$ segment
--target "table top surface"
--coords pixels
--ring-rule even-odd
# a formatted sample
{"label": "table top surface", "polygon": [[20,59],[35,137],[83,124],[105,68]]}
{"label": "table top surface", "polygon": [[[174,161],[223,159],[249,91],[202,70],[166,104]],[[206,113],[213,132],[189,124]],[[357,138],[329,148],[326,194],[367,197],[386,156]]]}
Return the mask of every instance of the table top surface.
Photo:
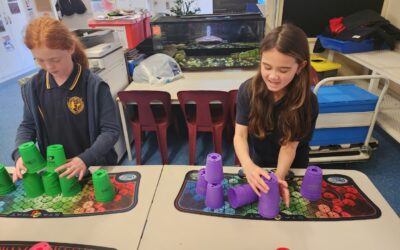
{"label": "table top surface", "polygon": [[[239,219],[184,213],[177,210],[174,205],[174,201],[178,194],[186,174],[190,170],[201,168],[199,167],[165,166],[155,196],[149,215],[147,223],[139,249],[276,249],[280,247],[286,247],[290,249],[305,249],[309,250],[332,249],[398,249],[400,242],[398,235],[400,224],[398,217],[369,179],[362,172],[350,170],[324,170],[324,174],[343,174],[351,177],[374,203],[381,209],[382,213],[379,219],[347,221],[272,221]],[[238,167],[225,167],[223,172],[232,173],[237,173]],[[294,169],[295,174],[304,174],[304,169]]]}
{"label": "table top surface", "polygon": [[[105,167],[110,172],[117,172],[136,171],[141,174],[141,178],[139,186],[138,201],[137,205],[131,210],[126,212],[102,215],[64,218],[41,218],[37,219],[29,218],[8,218],[0,217],[0,223],[1,227],[0,240],[5,241],[9,240],[22,241],[39,241],[83,244],[107,247],[112,247],[118,249],[137,249],[152,201],[162,169],[162,166],[137,166],[133,167],[125,166],[119,166],[117,167]],[[12,168],[6,168],[11,170]]]}
{"label": "table top surface", "polygon": [[172,102],[177,102],[177,92],[184,90],[210,90],[229,91],[234,89],[238,89],[240,85],[248,79],[252,77],[256,74],[256,70],[225,70],[223,71],[193,72],[185,72],[183,76],[185,77],[167,84],[160,85],[145,83],[141,83],[133,82],[128,85],[125,89],[125,91],[134,90],[152,90],[165,91],[170,93]]}
{"label": "table top surface", "polygon": [[387,50],[375,50],[377,51],[373,51],[357,53],[343,54],[347,57],[355,60],[359,60],[363,64],[367,64],[374,65],[377,67],[383,68],[394,67],[400,67],[400,53],[395,51]]}
{"label": "table top surface", "polygon": [[385,76],[396,83],[400,84],[400,53],[395,51],[387,50],[378,50],[376,51],[372,51],[359,53],[341,54],[348,58],[374,71],[381,75]]}
{"label": "table top surface", "polygon": [[[400,224],[399,218],[365,174],[358,171],[350,170],[323,170],[325,174],[342,174],[351,177],[365,194],[381,209],[382,215],[377,219],[346,221],[271,221],[238,219],[209,216],[179,212],[174,205],[174,201],[178,194],[187,172],[191,170],[198,170],[202,166],[118,166],[105,168],[110,172],[138,171],[141,175],[138,203],[134,209],[124,213],[82,217],[26,219],[22,218],[0,218],[1,229],[0,240],[5,241],[13,240],[20,241],[44,241],[83,244],[108,247],[119,249],[255,249],[275,249],[282,247],[299,250],[334,249],[398,249],[400,242],[398,235]],[[224,167],[224,173],[237,173],[240,167]],[[296,175],[304,175],[304,169],[292,169]]]}

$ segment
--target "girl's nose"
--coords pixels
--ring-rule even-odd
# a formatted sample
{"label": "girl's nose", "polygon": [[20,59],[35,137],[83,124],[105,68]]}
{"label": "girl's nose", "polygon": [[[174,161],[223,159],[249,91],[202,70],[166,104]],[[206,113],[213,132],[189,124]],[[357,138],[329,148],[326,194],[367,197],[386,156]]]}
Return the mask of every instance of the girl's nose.
{"label": "girl's nose", "polygon": [[272,80],[274,80],[279,79],[279,75],[277,71],[273,70],[270,72],[269,78]]}

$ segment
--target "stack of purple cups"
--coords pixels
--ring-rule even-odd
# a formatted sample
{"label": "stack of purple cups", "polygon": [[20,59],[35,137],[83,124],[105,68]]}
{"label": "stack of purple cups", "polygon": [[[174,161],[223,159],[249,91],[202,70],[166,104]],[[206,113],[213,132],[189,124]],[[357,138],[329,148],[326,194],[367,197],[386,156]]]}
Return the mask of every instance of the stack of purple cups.
{"label": "stack of purple cups", "polygon": [[300,190],[301,195],[306,199],[310,200],[311,201],[316,201],[320,199],[321,198],[322,182],[323,173],[322,175],[322,169],[317,166],[308,166],[306,170]]}
{"label": "stack of purple cups", "polygon": [[217,153],[210,153],[207,157],[205,169],[200,169],[198,175],[198,180],[196,186],[196,190],[197,194],[205,196],[205,202],[206,206],[210,208],[215,209],[223,207],[224,203],[224,195],[223,191],[222,182],[224,178],[223,172],[222,159],[221,155]]}
{"label": "stack of purple cups", "polygon": [[279,213],[280,205],[280,197],[278,179],[274,173],[269,173],[270,178],[268,181],[266,178],[262,177],[262,178],[268,186],[270,190],[266,193],[261,193],[261,195],[259,199],[258,210],[259,214],[264,218],[272,218],[276,217]]}

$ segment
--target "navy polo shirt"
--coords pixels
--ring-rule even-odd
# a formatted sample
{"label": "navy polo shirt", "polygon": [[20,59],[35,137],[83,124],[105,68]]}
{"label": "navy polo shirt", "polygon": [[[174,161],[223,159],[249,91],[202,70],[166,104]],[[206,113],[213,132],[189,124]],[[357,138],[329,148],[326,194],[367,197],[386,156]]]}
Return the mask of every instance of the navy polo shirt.
{"label": "navy polo shirt", "polygon": [[[261,167],[276,167],[277,165],[280,148],[279,142],[282,137],[282,132],[279,130],[277,125],[278,117],[285,101],[286,101],[286,96],[285,96],[274,104],[273,110],[274,124],[274,130],[263,139],[258,138],[252,134],[249,134],[250,143],[252,148],[252,153],[251,157],[254,163]],[[250,94],[248,90],[248,85],[251,84],[251,79],[241,85],[238,92],[237,101],[237,108],[236,123],[246,126],[248,126],[250,109]],[[309,142],[312,137],[312,132],[307,134],[304,139],[300,140],[296,151],[296,155],[291,167],[307,167],[309,160]],[[312,128],[315,128],[316,121],[319,112],[318,107],[317,97],[312,93],[311,95],[312,109]]]}
{"label": "navy polo shirt", "polygon": [[87,76],[82,68],[79,64],[75,64],[72,72],[68,79],[59,87],[50,73],[45,72],[45,82],[42,84],[38,84],[37,92],[39,101],[39,109],[41,117],[41,122],[45,130],[49,144],[46,147],[53,144],[63,144],[67,159],[80,155],[86,149],[90,147],[90,142],[88,125],[87,106],[87,93],[86,80]]}

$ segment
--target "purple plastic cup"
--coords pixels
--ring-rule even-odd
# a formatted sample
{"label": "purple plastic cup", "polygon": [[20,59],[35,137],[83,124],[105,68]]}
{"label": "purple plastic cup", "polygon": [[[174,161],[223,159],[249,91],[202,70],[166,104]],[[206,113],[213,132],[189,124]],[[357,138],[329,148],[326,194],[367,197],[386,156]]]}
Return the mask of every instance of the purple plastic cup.
{"label": "purple plastic cup", "polygon": [[216,153],[211,153],[207,155],[206,166],[206,170],[205,179],[206,179],[208,183],[217,184],[221,183],[224,177],[223,174],[222,158],[220,154]]}
{"label": "purple plastic cup", "polygon": [[239,185],[229,189],[228,190],[227,195],[228,193],[228,200],[230,204],[231,207],[236,209],[237,208],[254,202],[257,201],[258,197],[249,184],[245,184],[243,185]]}
{"label": "purple plastic cup", "polygon": [[224,197],[223,188],[221,184],[213,184],[209,183],[208,182],[207,187],[205,202],[206,206],[213,209],[217,209],[223,207],[224,203]]}
{"label": "purple plastic cup", "polygon": [[323,175],[322,173],[322,169],[317,166],[308,166],[306,170],[300,190],[301,195],[306,199],[310,200],[311,201],[316,201],[320,199],[321,198],[322,180]]}
{"label": "purple plastic cup", "polygon": [[279,213],[280,201],[280,196],[279,189],[278,180],[275,174],[270,172],[269,176],[271,177],[270,180],[265,179],[267,178],[262,177],[265,182],[269,187],[269,191],[266,193],[262,192],[260,198],[259,197],[258,211],[260,215],[264,218],[272,218],[276,217]]}
{"label": "purple plastic cup", "polygon": [[198,171],[198,173],[196,187],[196,193],[199,195],[204,196],[206,195],[207,187],[207,181],[205,179],[205,168],[203,168]]}

